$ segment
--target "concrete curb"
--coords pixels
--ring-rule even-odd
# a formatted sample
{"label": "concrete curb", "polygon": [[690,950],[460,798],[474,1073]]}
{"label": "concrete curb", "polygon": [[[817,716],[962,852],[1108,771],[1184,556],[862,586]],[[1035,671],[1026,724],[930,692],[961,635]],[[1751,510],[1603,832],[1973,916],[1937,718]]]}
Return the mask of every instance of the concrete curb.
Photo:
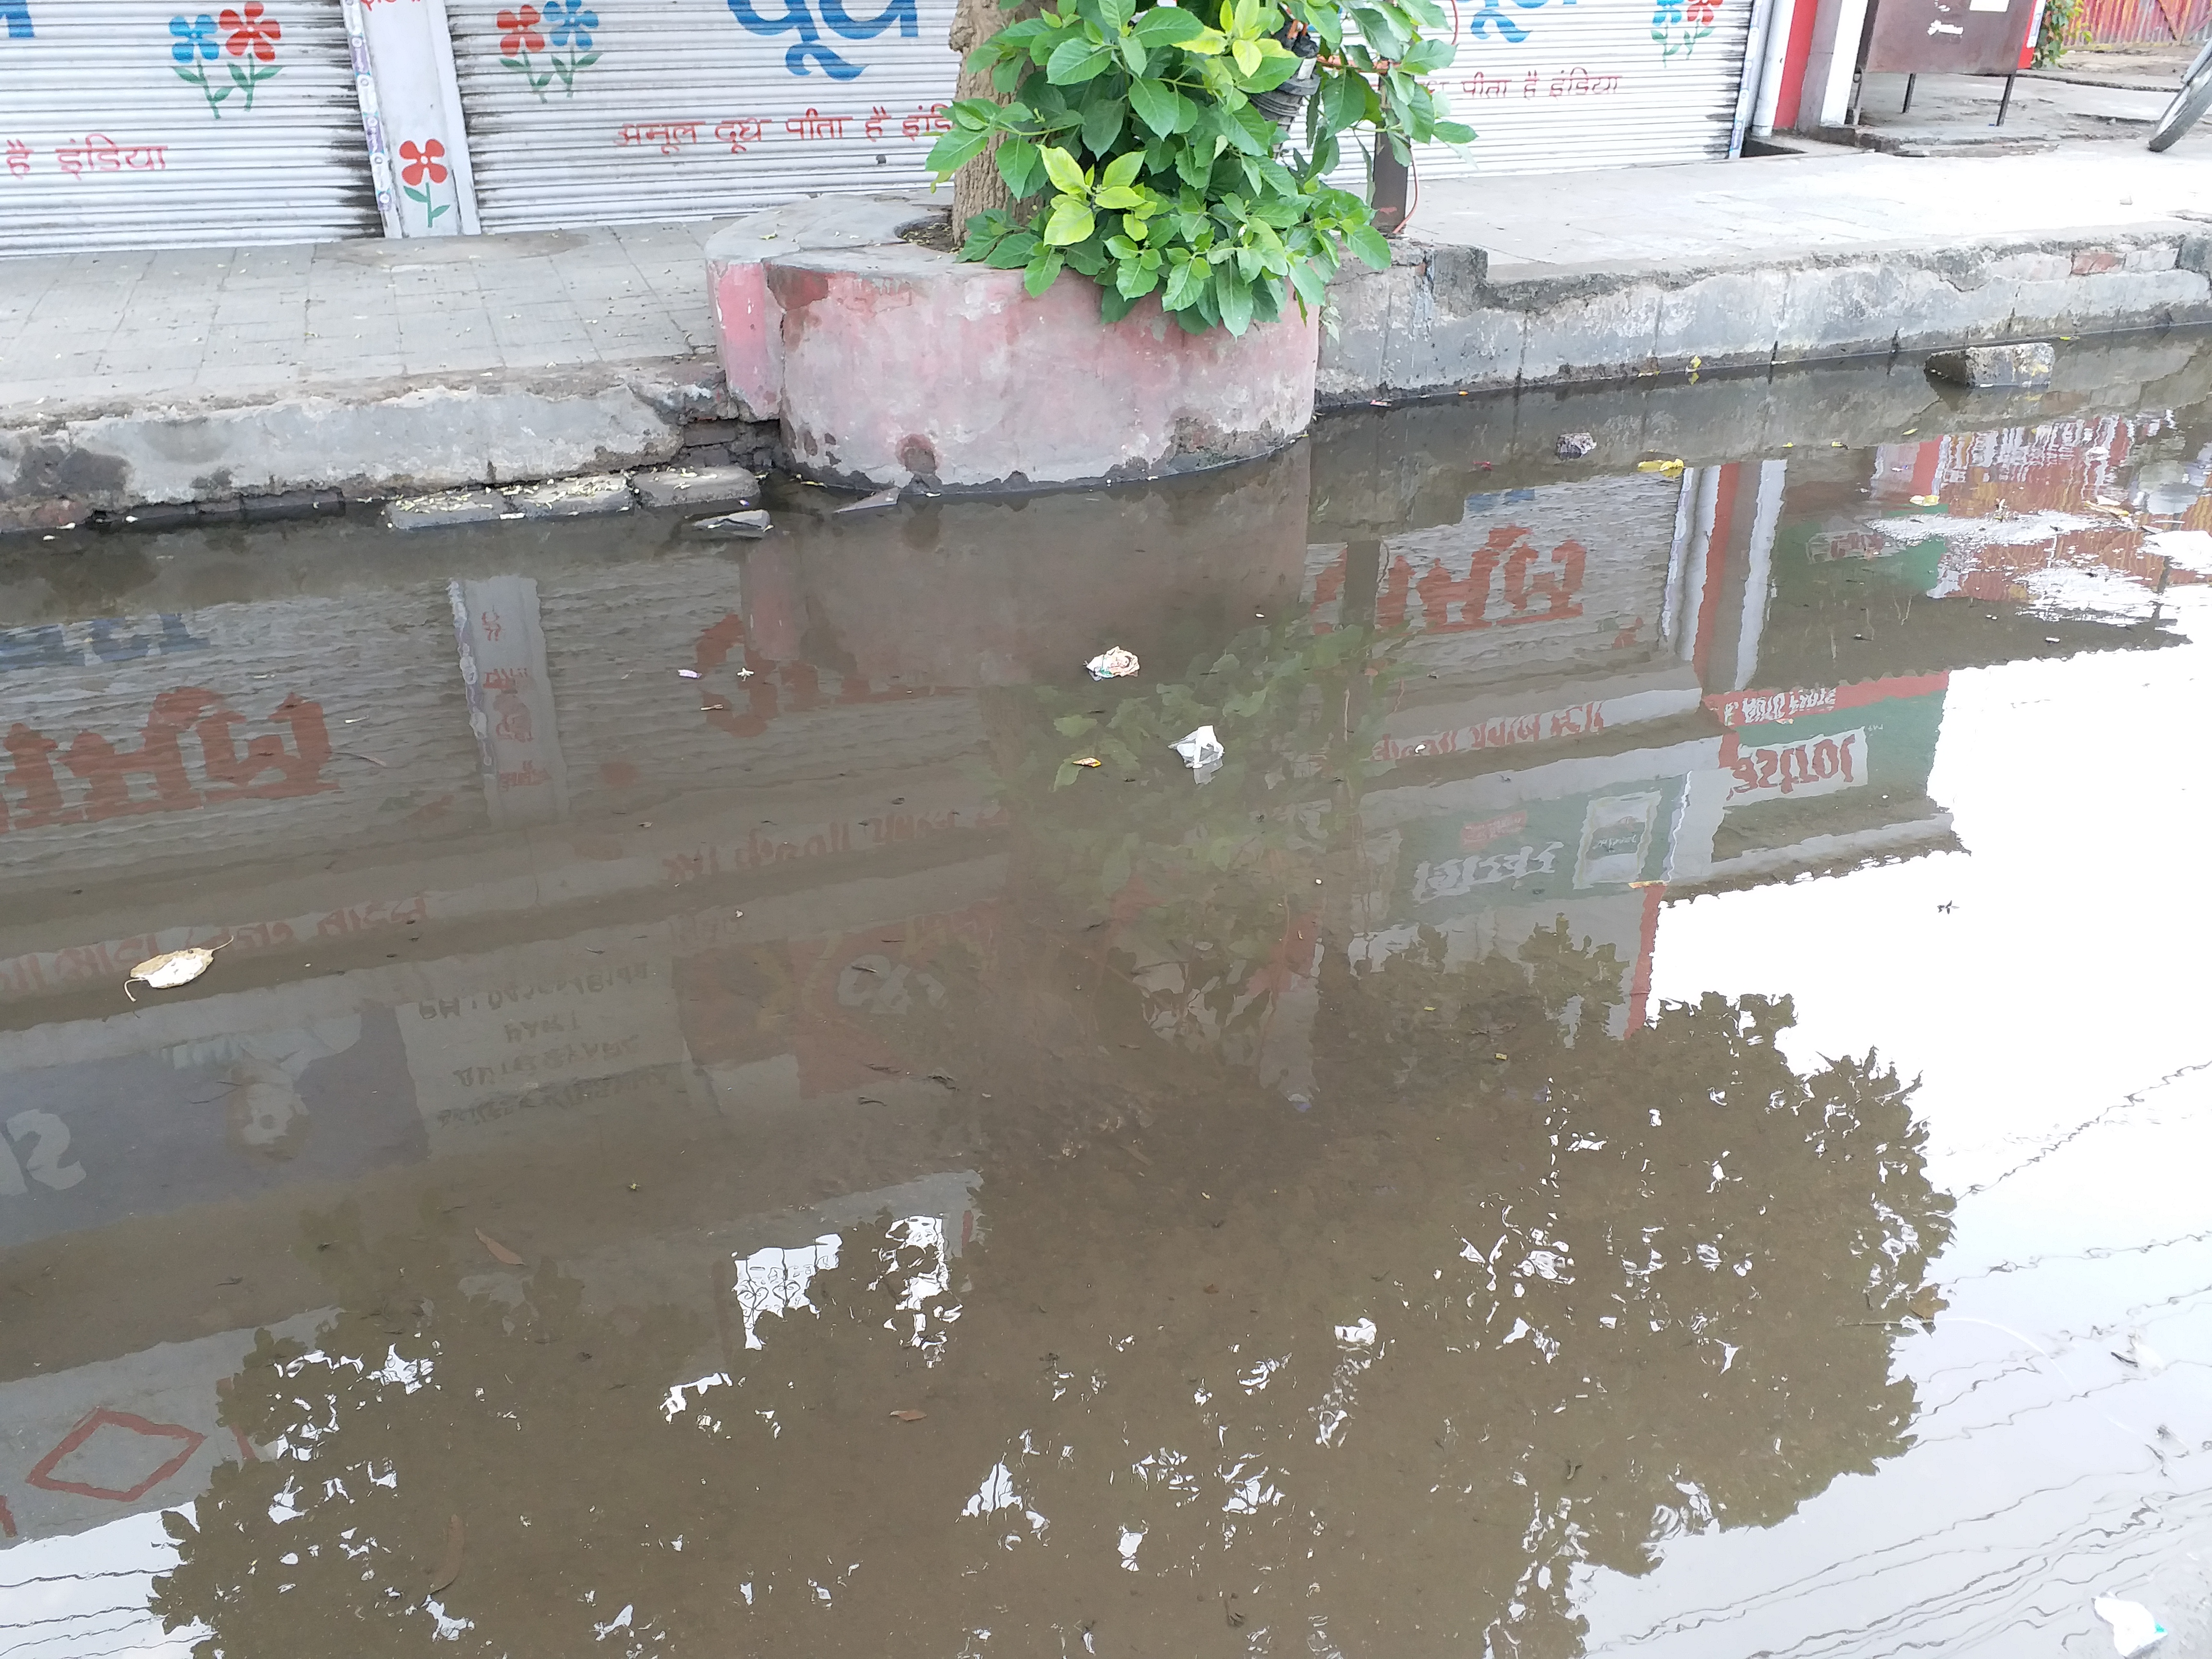
{"label": "concrete curb", "polygon": [[1527,267],[1494,276],[1480,249],[1407,243],[1384,273],[1348,265],[1330,290],[1338,329],[1323,341],[1318,393],[1323,405],[1528,384],[1626,379],[1653,373],[1807,362],[2028,337],[2076,336],[2212,321],[2212,236],[2187,223],[2164,224],[1962,246],[1917,243],[1681,267],[1627,264],[1539,275]]}
{"label": "concrete curb", "polygon": [[0,531],[51,528],[146,503],[205,502],[312,489],[362,498],[625,470],[675,460],[694,422],[726,422],[738,416],[713,360],[693,358],[523,374],[374,382],[273,396],[58,410],[0,425]]}

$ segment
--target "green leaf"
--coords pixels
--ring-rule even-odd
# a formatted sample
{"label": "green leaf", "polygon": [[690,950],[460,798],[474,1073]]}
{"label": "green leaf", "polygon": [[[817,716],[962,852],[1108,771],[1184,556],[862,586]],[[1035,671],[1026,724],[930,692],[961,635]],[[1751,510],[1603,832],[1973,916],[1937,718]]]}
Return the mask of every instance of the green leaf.
{"label": "green leaf", "polygon": [[946,113],[955,127],[971,131],[988,130],[997,121],[1000,106],[991,100],[981,99],[958,100],[947,107]]}
{"label": "green leaf", "polygon": [[1447,40],[1425,39],[1414,42],[1400,63],[1400,68],[1412,74],[1425,75],[1449,66],[1453,62],[1456,50],[1455,43]]}
{"label": "green leaf", "polygon": [[1188,259],[1172,265],[1168,276],[1162,301],[1164,307],[1172,312],[1194,304],[1208,283],[1210,268],[1203,260]]}
{"label": "green leaf", "polygon": [[1086,149],[1094,155],[1103,155],[1108,152],[1121,129],[1127,106],[1123,100],[1102,91],[1087,105],[1082,127],[1082,139]]}
{"label": "green leaf", "polygon": [[1293,54],[1279,51],[1276,52],[1263,52],[1257,69],[1246,72],[1245,90],[1255,94],[1272,90],[1293,76],[1299,70],[1300,61]]}
{"label": "green leaf", "polygon": [[1362,40],[1372,52],[1382,57],[1395,59],[1401,58],[1411,44],[1410,35],[1397,20],[1382,10],[1369,7],[1354,6],[1349,9],[1359,29]]}
{"label": "green leaf", "polygon": [[1039,240],[1034,232],[1024,229],[1006,235],[992,251],[986,263],[994,269],[1020,269],[1029,264],[1039,244]]}
{"label": "green leaf", "polygon": [[1091,209],[1081,198],[1073,196],[1061,196],[1056,199],[1042,234],[1045,243],[1054,247],[1063,247],[1086,240],[1094,233],[1095,221]]}
{"label": "green leaf", "polygon": [[1037,145],[1027,139],[1011,137],[1000,144],[995,157],[996,168],[1010,192],[1018,201],[1034,194],[1042,179],[1042,161]]}
{"label": "green leaf", "polygon": [[1031,259],[1026,269],[1024,288],[1031,297],[1040,297],[1057,278],[1064,264],[1064,258],[1057,250],[1042,252]]}
{"label": "green leaf", "polygon": [[1215,269],[1212,293],[1218,307],[1222,323],[1233,336],[1242,337],[1252,320],[1252,295],[1247,284],[1235,274],[1231,264],[1225,264]]}
{"label": "green leaf", "polygon": [[1079,36],[1065,40],[1053,51],[1046,67],[1048,80],[1055,86],[1086,83],[1104,71],[1112,61],[1112,54],[1107,47]]}
{"label": "green leaf", "polygon": [[1122,294],[1117,286],[1107,285],[1100,287],[1100,313],[1102,321],[1109,325],[1120,322],[1133,309],[1139,296],[1131,296]]}
{"label": "green leaf", "polygon": [[1158,273],[1136,261],[1123,261],[1117,264],[1115,271],[1115,287],[1121,294],[1133,301],[1153,291],[1159,283]]}
{"label": "green leaf", "polygon": [[1170,6],[1155,6],[1136,19],[1132,33],[1149,48],[1180,46],[1206,32],[1204,24],[1189,11]]}
{"label": "green leaf", "polygon": [[1227,49],[1228,42],[1226,37],[1214,29],[1201,27],[1197,33],[1177,43],[1182,50],[1195,56],[1210,57],[1218,55]]}
{"label": "green leaf", "polygon": [[1347,231],[1346,240],[1352,252],[1366,264],[1376,270],[1387,270],[1390,263],[1390,249],[1383,235],[1369,226],[1363,226]]}
{"label": "green leaf", "polygon": [[1154,81],[1133,79],[1128,88],[1128,100],[1139,119],[1155,134],[1162,137],[1169,137],[1176,131],[1177,112],[1176,93]]}
{"label": "green leaf", "polygon": [[1434,126],[1432,136],[1436,141],[1449,144],[1466,144],[1473,142],[1477,136],[1476,131],[1461,123],[1451,121],[1439,121]]}
{"label": "green leaf", "polygon": [[1117,38],[1116,44],[1125,66],[1132,77],[1142,77],[1147,66],[1147,56],[1142,43],[1132,33],[1124,33]]}
{"label": "green leaf", "polygon": [[1262,56],[1257,42],[1247,40],[1236,40],[1231,43],[1231,54],[1238,70],[1248,77],[1256,72],[1260,66]]}
{"label": "green leaf", "polygon": [[926,164],[931,171],[940,178],[950,177],[988,146],[992,135],[989,131],[972,131],[957,129],[951,132],[939,136],[932,148]]}
{"label": "green leaf", "polygon": [[1133,183],[1142,165],[1143,157],[1140,152],[1130,152],[1115,159],[1107,165],[1102,176],[1102,182],[1108,186],[1128,186]]}
{"label": "green leaf", "polygon": [[1092,198],[1096,206],[1101,210],[1117,210],[1140,209],[1145,205],[1146,198],[1139,191],[1124,186],[1103,186],[1097,191]]}
{"label": "green leaf", "polygon": [[1134,0],[1097,0],[1102,27],[1108,33],[1119,33],[1127,27],[1135,9]]}
{"label": "green leaf", "polygon": [[1046,146],[1041,151],[1042,161],[1046,173],[1054,187],[1065,195],[1078,198],[1087,197],[1091,180],[1066,149],[1055,146]]}
{"label": "green leaf", "polygon": [[1371,92],[1364,77],[1348,70],[1324,76],[1318,98],[1322,125],[1331,133],[1350,129],[1368,118]]}
{"label": "green leaf", "polygon": [[1319,307],[1324,301],[1327,284],[1325,277],[1310,262],[1302,259],[1291,261],[1289,273],[1291,285],[1304,306]]}

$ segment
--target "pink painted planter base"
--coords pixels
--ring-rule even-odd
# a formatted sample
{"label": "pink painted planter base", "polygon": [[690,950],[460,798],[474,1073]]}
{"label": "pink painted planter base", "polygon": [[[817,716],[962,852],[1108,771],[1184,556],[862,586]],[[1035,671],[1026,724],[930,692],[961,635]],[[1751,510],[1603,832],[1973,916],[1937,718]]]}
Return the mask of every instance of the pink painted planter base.
{"label": "pink painted planter base", "polygon": [[[918,482],[933,489],[985,490],[1158,477],[1249,459],[1283,447],[1304,433],[1312,415],[1318,345],[1317,318],[1291,315],[1234,337],[1221,329],[1189,336],[1148,300],[1118,325],[1101,323],[1096,285],[1070,272],[1039,299],[1026,295],[1019,271],[994,271],[896,240],[896,225],[925,216],[909,204],[848,201],[842,212],[824,201],[747,221],[710,242],[708,258],[730,388],[756,418],[780,418],[792,464],[823,480],[881,487]],[[842,246],[807,246],[817,236],[840,232]]]}

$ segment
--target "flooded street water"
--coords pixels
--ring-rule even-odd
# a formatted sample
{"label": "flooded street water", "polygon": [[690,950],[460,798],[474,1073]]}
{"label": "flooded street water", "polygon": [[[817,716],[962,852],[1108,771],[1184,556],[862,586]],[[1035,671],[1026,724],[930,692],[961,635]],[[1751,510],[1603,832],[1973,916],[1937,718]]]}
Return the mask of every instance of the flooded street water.
{"label": "flooded street water", "polygon": [[[2177,337],[2077,350],[2042,398],[1944,398],[1911,364],[1349,413],[1275,460],[1164,487],[833,514],[840,498],[793,486],[766,542],[722,544],[665,514],[392,535],[366,516],[0,546],[0,1656],[842,1655],[1310,1656],[2108,1655],[2099,1595],[2149,1607],[2171,1659],[2212,1654],[2212,1068],[2201,852],[2212,650],[2212,358]],[[200,976],[170,989],[124,980],[157,953],[220,945]],[[1210,724],[1226,760],[1197,778],[1169,745]],[[1118,644],[1141,671],[1095,684],[1082,664]]]}

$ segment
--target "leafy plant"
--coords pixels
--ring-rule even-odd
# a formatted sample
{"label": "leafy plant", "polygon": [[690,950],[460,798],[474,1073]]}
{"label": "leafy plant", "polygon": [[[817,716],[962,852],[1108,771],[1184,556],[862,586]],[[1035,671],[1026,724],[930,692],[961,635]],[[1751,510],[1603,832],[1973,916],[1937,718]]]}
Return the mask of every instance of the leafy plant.
{"label": "leafy plant", "polygon": [[2077,34],[2075,26],[2082,9],[2082,0],[2046,0],[2039,26],[2033,61],[2034,68],[2045,68],[2057,65],[2069,47],[2086,38],[2086,29]]}
{"label": "leafy plant", "polygon": [[[994,162],[1018,206],[972,217],[960,258],[1025,271],[1028,291],[1039,295],[1068,267],[1100,284],[1103,319],[1116,322],[1149,294],[1188,332],[1220,325],[1240,336],[1254,320],[1272,321],[1288,302],[1317,306],[1346,247],[1376,270],[1388,266],[1389,248],[1360,198],[1325,181],[1341,157],[1341,134],[1368,126],[1403,160],[1416,142],[1467,143],[1473,131],[1444,118],[1422,76],[1451,63],[1454,44],[1420,35],[1446,21],[1431,0],[1223,0],[1212,27],[1194,9],[1130,0],[1057,0],[1057,9],[1000,28],[968,59],[1008,101],[966,98],[950,106],[951,130],[933,148],[928,166],[944,180],[1000,140]],[[1279,160],[1278,119],[1258,102],[1300,74],[1309,58],[1316,64],[1301,149]]]}

